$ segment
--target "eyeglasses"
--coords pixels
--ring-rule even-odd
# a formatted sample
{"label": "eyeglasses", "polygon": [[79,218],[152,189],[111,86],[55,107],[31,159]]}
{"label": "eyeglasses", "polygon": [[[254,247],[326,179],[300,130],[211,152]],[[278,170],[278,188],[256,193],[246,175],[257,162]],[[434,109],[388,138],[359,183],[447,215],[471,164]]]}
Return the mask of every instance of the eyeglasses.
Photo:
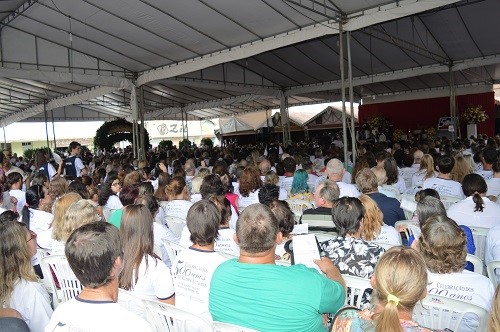
{"label": "eyeglasses", "polygon": [[37,236],[37,234],[31,230],[29,230],[30,234],[30,238],[26,241],[27,243],[36,238]]}

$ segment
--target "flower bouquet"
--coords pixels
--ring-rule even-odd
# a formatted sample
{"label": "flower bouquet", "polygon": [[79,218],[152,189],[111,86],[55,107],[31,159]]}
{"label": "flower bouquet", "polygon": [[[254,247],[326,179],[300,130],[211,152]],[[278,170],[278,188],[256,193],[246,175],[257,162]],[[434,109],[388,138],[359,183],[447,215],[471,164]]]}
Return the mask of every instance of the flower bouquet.
{"label": "flower bouquet", "polygon": [[486,121],[487,118],[488,120],[488,116],[482,109],[482,105],[478,105],[474,106],[469,106],[461,115],[462,120],[466,122],[466,124],[475,124],[480,123]]}

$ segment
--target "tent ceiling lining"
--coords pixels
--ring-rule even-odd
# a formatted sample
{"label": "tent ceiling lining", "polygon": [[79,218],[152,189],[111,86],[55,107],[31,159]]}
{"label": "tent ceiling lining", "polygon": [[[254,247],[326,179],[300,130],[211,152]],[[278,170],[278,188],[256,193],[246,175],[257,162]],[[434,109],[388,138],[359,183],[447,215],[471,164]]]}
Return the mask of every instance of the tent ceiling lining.
{"label": "tent ceiling lining", "polygon": [[[500,80],[500,47],[491,34],[495,20],[477,20],[482,16],[490,18],[500,11],[500,4],[494,0],[407,0],[399,1],[373,0],[358,2],[343,0],[293,0],[250,2],[244,0],[207,2],[202,0],[173,1],[165,3],[148,0],[123,0],[118,7],[114,1],[104,2],[93,0],[18,0],[0,4],[1,33],[0,46],[0,125],[36,116],[45,101],[50,108],[74,102],[79,112],[90,111],[89,118],[117,116],[130,118],[137,114],[134,84],[144,88],[146,119],[165,118],[178,118],[181,113],[201,119],[279,107],[281,97],[288,97],[289,106],[339,100],[340,92],[338,49],[338,20],[344,19],[343,29],[352,32],[352,47],[355,99],[378,95],[401,94],[405,92],[441,89],[448,84],[450,64],[458,85],[490,85]],[[74,95],[81,96],[75,103]]]}

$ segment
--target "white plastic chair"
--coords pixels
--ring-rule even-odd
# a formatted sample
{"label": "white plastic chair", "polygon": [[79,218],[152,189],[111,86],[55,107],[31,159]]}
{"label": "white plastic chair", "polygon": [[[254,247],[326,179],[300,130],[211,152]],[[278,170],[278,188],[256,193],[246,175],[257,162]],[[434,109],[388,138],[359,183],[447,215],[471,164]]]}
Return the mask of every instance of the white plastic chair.
{"label": "white plastic chair", "polygon": [[471,230],[474,242],[476,248],[475,255],[481,259],[484,263],[485,256],[486,240],[486,236],[489,230],[489,228],[485,228],[479,227],[468,226]]}
{"label": "white plastic chair", "polygon": [[50,269],[49,271],[44,271],[44,269],[41,263],[42,262],[42,258],[46,257],[50,255],[50,251],[45,249],[39,248],[37,248],[37,251],[36,256],[40,264],[44,278],[40,280],[49,293],[53,293],[52,284],[48,275],[50,273]]}
{"label": "white plastic chair", "polygon": [[187,311],[168,304],[150,300],[144,300],[150,318],[150,322],[154,324],[154,326],[158,332],[170,331],[174,332],[190,332],[195,330],[198,331],[210,332],[215,330],[212,323],[198,315],[193,314]]}
{"label": "white plastic chair", "polygon": [[165,218],[166,224],[167,226],[172,232],[176,237],[180,237],[183,229],[186,224],[186,220],[183,219],[178,217],[172,216],[168,216],[168,214]]}
{"label": "white plastic chair", "polygon": [[400,206],[403,210],[407,219],[407,220],[411,220],[415,211],[416,211],[417,204],[416,202],[413,194],[403,194],[401,197],[401,204]]}
{"label": "white plastic chair", "polygon": [[477,273],[482,275],[484,271],[484,266],[483,262],[480,258],[475,255],[471,254],[467,254],[466,259],[466,261],[471,263],[473,266],[474,270],[473,272]]}
{"label": "white plastic chair", "polygon": [[[47,276],[49,278],[52,285],[52,289],[57,290],[53,292],[54,301],[54,307],[71,299],[77,296],[82,289],[82,285],[76,277],[70,267],[65,256],[66,255],[51,255],[42,258],[43,271],[48,271]],[[58,290],[56,286],[56,282],[53,277],[53,274],[49,271],[52,269],[56,277],[60,287]]]}
{"label": "white plastic chair", "polygon": [[214,325],[215,332],[259,332],[256,330],[252,329],[245,327],[244,327],[237,325],[226,323],[214,321],[212,323],[213,327]]}
{"label": "white plastic chair", "polygon": [[126,290],[119,288],[118,295],[118,299],[117,303],[129,311],[143,318],[147,321],[149,321],[148,312],[145,303],[143,299]]}
{"label": "white plastic chair", "polygon": [[346,284],[346,290],[345,305],[353,306],[361,309],[362,304],[363,296],[367,290],[373,290],[369,279],[348,275],[342,274]]}
{"label": "white plastic chair", "polygon": [[167,251],[167,253],[171,262],[172,263],[173,263],[176,257],[178,252],[183,250],[186,249],[186,248],[176,243],[166,239],[162,239],[164,245]]}
{"label": "white plastic chair", "polygon": [[332,215],[303,214],[302,213],[301,220],[302,225],[308,223],[308,231],[335,231],[336,229],[332,219]]}
{"label": "white plastic chair", "polygon": [[298,221],[302,215],[303,210],[313,208],[313,204],[304,200],[288,199],[286,200],[285,200],[289,205],[290,208],[294,214],[296,221],[297,223]]}
{"label": "white plastic chair", "polygon": [[413,319],[421,326],[424,326],[431,329],[437,329],[441,330],[446,328],[452,331],[460,331],[459,327],[466,314],[478,316],[479,325],[476,331],[486,331],[488,312],[484,309],[473,304],[453,299],[447,298],[443,296],[427,294],[426,298],[422,301],[422,305],[418,304],[415,308],[413,315]]}
{"label": "white plastic chair", "polygon": [[495,271],[495,269],[500,269],[500,261],[493,261],[488,264],[487,265],[487,274],[490,280],[491,280],[495,287],[499,284],[499,280]]}

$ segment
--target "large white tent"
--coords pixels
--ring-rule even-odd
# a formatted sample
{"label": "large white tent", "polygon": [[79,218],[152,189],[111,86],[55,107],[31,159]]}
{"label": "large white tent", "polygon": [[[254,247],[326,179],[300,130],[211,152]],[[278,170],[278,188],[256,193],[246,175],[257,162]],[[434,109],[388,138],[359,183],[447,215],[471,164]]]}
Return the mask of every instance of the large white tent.
{"label": "large white tent", "polygon": [[165,119],[208,119],[289,106],[340,100],[341,76],[339,56],[339,27],[350,33],[349,46],[352,62],[352,82],[355,101],[365,98],[436,90],[449,91],[450,84],[457,88],[473,86],[488,91],[500,80],[500,43],[497,26],[500,13],[500,2],[496,0],[365,0],[361,1],[341,0],[210,0],[106,0],[9,0],[0,3],[0,127],[19,121],[44,121],[107,120],[119,117],[138,119],[142,109],[146,120]]}

